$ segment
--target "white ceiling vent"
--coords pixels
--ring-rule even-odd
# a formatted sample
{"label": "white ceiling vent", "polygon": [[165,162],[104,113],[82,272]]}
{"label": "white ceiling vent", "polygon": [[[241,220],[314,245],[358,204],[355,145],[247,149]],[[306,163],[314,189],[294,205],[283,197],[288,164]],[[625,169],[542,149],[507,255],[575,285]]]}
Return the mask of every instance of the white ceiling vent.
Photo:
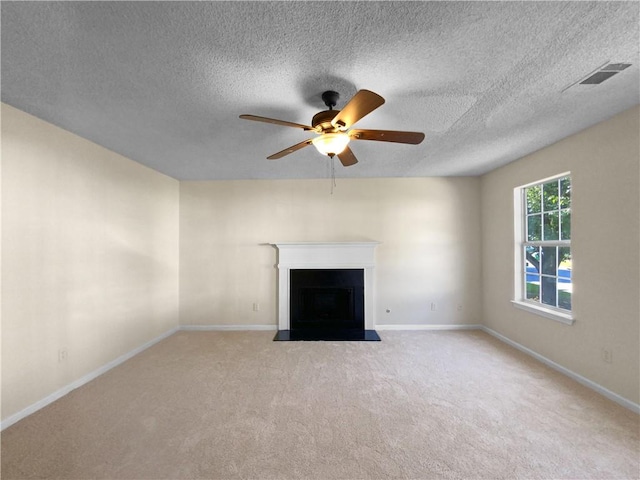
{"label": "white ceiling vent", "polygon": [[630,66],[632,64],[622,63],[608,64],[595,72],[591,74],[585,79],[579,82],[582,85],[588,85],[599,84],[616,74]]}
{"label": "white ceiling vent", "polygon": [[579,87],[580,90],[583,90],[587,87],[591,87],[599,85],[608,79],[631,66],[631,63],[611,63],[607,62],[576,82],[563,89],[562,92]]}

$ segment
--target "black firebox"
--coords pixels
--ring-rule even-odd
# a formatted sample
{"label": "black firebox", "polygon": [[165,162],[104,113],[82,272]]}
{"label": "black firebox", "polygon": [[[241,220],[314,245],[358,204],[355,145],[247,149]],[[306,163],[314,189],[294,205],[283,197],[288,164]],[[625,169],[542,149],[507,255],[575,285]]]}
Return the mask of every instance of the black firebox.
{"label": "black firebox", "polygon": [[279,330],[273,340],[278,341],[313,340],[344,341],[380,341],[380,337],[375,330],[365,330],[364,302],[365,298],[363,269],[290,269],[290,330]]}
{"label": "black firebox", "polygon": [[360,269],[291,269],[290,274],[290,327],[292,331],[305,330],[364,330],[364,271]]}

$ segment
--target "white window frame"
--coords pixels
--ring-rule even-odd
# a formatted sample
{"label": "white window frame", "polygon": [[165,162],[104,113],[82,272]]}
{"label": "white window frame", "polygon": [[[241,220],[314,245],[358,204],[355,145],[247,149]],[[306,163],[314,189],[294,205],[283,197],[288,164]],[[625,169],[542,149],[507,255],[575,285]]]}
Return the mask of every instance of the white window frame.
{"label": "white window frame", "polygon": [[550,182],[571,175],[570,171],[556,175],[520,186],[514,189],[514,284],[514,293],[512,303],[517,308],[569,325],[573,325],[575,318],[573,310],[569,311],[526,299],[525,267],[524,250],[525,243],[543,247],[553,246],[566,247],[571,247],[571,240],[544,241],[527,242],[525,204],[526,206],[525,189],[534,186]]}

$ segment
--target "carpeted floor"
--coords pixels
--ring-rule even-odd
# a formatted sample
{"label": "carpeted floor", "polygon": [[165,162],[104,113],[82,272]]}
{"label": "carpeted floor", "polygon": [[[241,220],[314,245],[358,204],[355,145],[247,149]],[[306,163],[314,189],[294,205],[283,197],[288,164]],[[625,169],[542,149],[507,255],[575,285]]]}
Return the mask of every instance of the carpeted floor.
{"label": "carpeted floor", "polygon": [[478,331],[472,332],[381,332],[382,342],[272,342],[273,332],[180,332],[2,432],[2,478],[109,479],[193,479],[197,478],[308,479],[466,478],[471,479],[640,478],[639,416]]}

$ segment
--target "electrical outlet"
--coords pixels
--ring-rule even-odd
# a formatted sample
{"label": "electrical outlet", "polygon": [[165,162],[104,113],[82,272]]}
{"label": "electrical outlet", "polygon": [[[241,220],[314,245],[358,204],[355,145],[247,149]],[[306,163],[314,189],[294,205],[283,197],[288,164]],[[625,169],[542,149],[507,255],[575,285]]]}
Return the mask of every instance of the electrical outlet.
{"label": "electrical outlet", "polygon": [[255,302],[253,304],[253,311],[258,312],[260,310],[260,306],[259,303]]}
{"label": "electrical outlet", "polygon": [[59,349],[58,354],[58,360],[59,362],[63,362],[67,360],[68,356],[68,353],[66,348],[61,348],[63,349]]}
{"label": "electrical outlet", "polygon": [[458,304],[457,307],[457,311],[461,311],[463,310],[463,306],[462,304]]}
{"label": "electrical outlet", "polygon": [[602,348],[601,352],[602,360],[607,363],[612,363],[613,359],[613,354],[611,349],[606,348]]}
{"label": "electrical outlet", "polygon": [[431,311],[436,311],[437,309],[437,304],[434,302],[432,302],[431,305]]}

